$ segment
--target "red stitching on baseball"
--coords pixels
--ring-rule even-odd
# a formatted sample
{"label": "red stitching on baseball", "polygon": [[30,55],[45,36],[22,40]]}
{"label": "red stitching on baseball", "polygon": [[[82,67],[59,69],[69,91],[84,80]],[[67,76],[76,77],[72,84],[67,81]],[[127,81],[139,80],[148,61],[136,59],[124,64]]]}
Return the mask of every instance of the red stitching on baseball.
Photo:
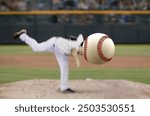
{"label": "red stitching on baseball", "polygon": [[88,62],[87,55],[87,47],[88,41],[87,40],[89,39],[85,39],[84,44],[84,51],[83,55],[84,53],[84,57]]}
{"label": "red stitching on baseball", "polygon": [[105,57],[102,51],[102,44],[104,40],[109,38],[110,39],[108,36],[103,36],[99,41],[97,45],[97,52],[100,58],[104,61],[109,61],[113,58],[109,58]]}

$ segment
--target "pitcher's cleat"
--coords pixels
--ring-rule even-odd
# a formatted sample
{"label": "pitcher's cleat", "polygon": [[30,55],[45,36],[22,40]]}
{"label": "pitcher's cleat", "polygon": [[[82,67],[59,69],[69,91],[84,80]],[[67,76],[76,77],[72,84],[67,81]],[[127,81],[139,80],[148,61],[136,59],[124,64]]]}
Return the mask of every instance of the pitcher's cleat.
{"label": "pitcher's cleat", "polygon": [[61,92],[64,93],[75,93],[75,91],[69,88],[63,91]]}
{"label": "pitcher's cleat", "polygon": [[17,32],[13,35],[13,39],[17,40],[18,38],[19,40],[20,35],[27,32],[26,29],[23,29]]}

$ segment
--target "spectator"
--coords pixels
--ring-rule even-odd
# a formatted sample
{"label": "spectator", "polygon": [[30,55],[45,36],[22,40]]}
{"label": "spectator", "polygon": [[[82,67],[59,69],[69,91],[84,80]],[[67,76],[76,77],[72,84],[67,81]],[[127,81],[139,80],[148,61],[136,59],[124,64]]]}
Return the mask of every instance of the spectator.
{"label": "spectator", "polygon": [[[54,23],[70,23],[71,22],[71,16],[66,14],[65,16],[63,13],[62,15],[53,15],[52,20]],[[62,0],[54,0],[52,1],[52,8],[53,10],[60,10],[60,9],[64,9],[65,7],[64,5],[67,5],[68,4],[68,6],[67,6],[68,8],[67,9],[69,9],[69,7],[71,7],[71,6],[69,6],[70,3],[69,2],[67,3],[66,4],[64,2],[62,2]],[[69,7],[68,7],[69,6]]]}
{"label": "spectator", "polygon": [[52,0],[52,9],[55,10],[63,9],[63,4],[62,0]]}
{"label": "spectator", "polygon": [[8,5],[6,1],[0,1],[0,11],[9,11],[10,10]]}
{"label": "spectator", "polygon": [[20,11],[26,11],[27,10],[27,6],[25,1],[23,0],[19,0],[17,4],[17,10]]}
{"label": "spectator", "polygon": [[142,10],[148,10],[149,9],[149,5],[147,0],[143,0],[141,1],[140,1],[139,5],[139,9]]}
{"label": "spectator", "polygon": [[78,4],[77,5],[77,9],[88,10],[89,8],[87,3],[86,0],[79,0]]}
{"label": "spectator", "polygon": [[118,7],[119,1],[117,0],[109,0],[110,5],[110,9],[114,10],[118,9]]}
{"label": "spectator", "polygon": [[[93,15],[89,14],[85,14],[87,15],[76,15],[73,19],[73,23],[76,24],[80,25],[91,24],[93,19]],[[89,2],[85,0],[79,0],[78,5],[77,3],[77,8],[81,10],[86,10],[90,9],[89,5],[90,7],[90,2]]]}
{"label": "spectator", "polygon": [[76,5],[74,0],[65,0],[64,3],[64,9],[68,10],[72,10],[76,8]]}
{"label": "spectator", "polygon": [[99,9],[104,10],[105,10],[109,9],[109,4],[108,0],[97,0],[97,2],[99,5]]}
{"label": "spectator", "polygon": [[88,6],[89,11],[90,10],[94,10],[99,9],[99,5],[98,1],[94,0],[87,0]]}
{"label": "spectator", "polygon": [[8,2],[10,10],[13,11],[17,11],[17,4],[18,4],[17,0],[9,0]]}

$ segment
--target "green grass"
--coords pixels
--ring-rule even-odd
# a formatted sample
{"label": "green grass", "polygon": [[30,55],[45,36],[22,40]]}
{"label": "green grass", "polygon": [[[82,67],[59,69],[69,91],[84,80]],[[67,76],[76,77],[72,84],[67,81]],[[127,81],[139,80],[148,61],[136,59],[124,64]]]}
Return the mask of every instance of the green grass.
{"label": "green grass", "polygon": [[[85,69],[71,69],[70,72],[70,79],[78,79],[83,80],[88,78],[93,79],[99,80],[110,79],[121,79],[128,80],[145,83],[150,84],[150,69],[116,69],[104,68],[106,69],[101,68],[89,69],[91,68],[87,68]],[[24,80],[39,79],[59,79],[59,70],[57,69],[39,68],[0,68],[0,83],[4,83],[18,81]]]}
{"label": "green grass", "polygon": [[45,68],[46,69],[40,68],[17,68],[7,67],[3,68],[5,67],[0,67],[0,83],[3,83],[17,81],[25,80],[34,79],[44,79],[42,78],[49,79],[58,79],[59,75],[57,70]]}
{"label": "green grass", "polygon": [[[132,55],[142,55],[146,56],[144,55],[148,56],[146,55],[150,56],[150,44],[144,45],[146,44],[142,44],[140,45],[116,45],[116,50],[115,55],[117,56],[119,55],[120,57],[120,55],[122,56],[129,55],[127,56]],[[30,48],[26,45],[0,45],[0,55],[33,55],[40,54],[38,53],[36,53],[32,52],[31,48]],[[48,53],[39,53],[41,54],[46,54]]]}
{"label": "green grass", "polygon": [[[88,68],[80,69],[71,69],[70,72],[70,79],[84,79],[88,78],[101,80],[102,79],[123,79],[128,80],[145,83],[150,84],[150,68],[143,68],[145,69],[139,68],[128,68],[130,69],[124,68],[102,68],[96,69],[98,68],[94,68],[86,67]],[[1,67],[0,65],[0,83],[4,83],[17,81],[33,79],[59,79],[59,71],[58,69],[42,68],[36,67],[38,68],[26,68],[22,67],[18,68],[14,67]],[[150,56],[150,45],[116,45],[116,51],[115,56]],[[32,52],[31,48],[25,45],[0,45],[0,58],[4,55],[40,55],[49,55],[49,53],[36,53]]]}
{"label": "green grass", "polygon": [[49,53],[43,52],[45,53],[33,52],[31,48],[26,45],[0,45],[0,55],[38,55],[39,54],[46,55]]}
{"label": "green grass", "polygon": [[120,55],[118,56],[126,56],[124,55],[133,56],[139,56],[137,55],[146,56],[150,56],[150,44],[144,45],[146,44],[134,45],[130,44],[132,45],[116,45],[116,54],[115,52],[116,56]]}

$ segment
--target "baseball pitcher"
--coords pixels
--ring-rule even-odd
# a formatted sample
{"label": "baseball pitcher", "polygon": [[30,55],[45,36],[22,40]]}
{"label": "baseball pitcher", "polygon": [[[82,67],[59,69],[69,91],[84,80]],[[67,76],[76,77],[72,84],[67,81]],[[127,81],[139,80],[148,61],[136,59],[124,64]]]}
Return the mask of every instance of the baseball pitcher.
{"label": "baseball pitcher", "polygon": [[22,29],[14,34],[13,38],[15,39],[19,39],[24,42],[31,47],[34,52],[53,52],[55,55],[60,68],[60,91],[64,93],[74,93],[75,91],[70,88],[69,85],[68,81],[69,75],[69,69],[68,60],[68,56],[73,56],[75,59],[77,67],[81,66],[80,65],[80,62],[78,58],[78,55],[82,55],[82,46],[84,39],[82,34],[79,34],[77,38],[75,40],[63,38],[64,37],[52,37],[48,39],[48,40],[41,43],[39,43],[34,39],[27,35],[27,31],[24,29]]}

